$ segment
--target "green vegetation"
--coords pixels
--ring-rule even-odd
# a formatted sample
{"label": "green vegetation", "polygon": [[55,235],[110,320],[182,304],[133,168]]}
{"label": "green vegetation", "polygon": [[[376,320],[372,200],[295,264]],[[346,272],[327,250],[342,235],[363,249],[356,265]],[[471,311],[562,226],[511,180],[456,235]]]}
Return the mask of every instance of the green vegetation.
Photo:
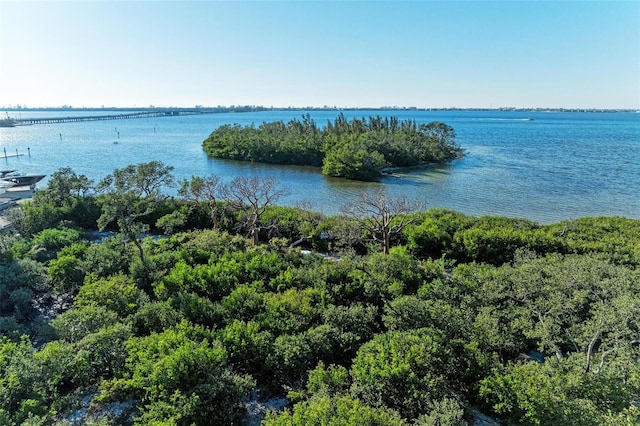
{"label": "green vegetation", "polygon": [[418,125],[412,120],[400,121],[395,117],[383,118],[379,116],[348,121],[342,114],[321,130],[307,113],[300,122],[295,119],[285,124],[281,121],[262,124],[258,126],[223,125],[214,131],[203,143],[204,150],[211,157],[264,163],[302,165],[321,167],[324,175],[365,181],[379,179],[384,168],[414,166],[429,163],[444,163],[462,156],[462,149],[455,143],[455,130],[441,121]]}
{"label": "green vegetation", "polygon": [[[471,217],[443,209],[416,212],[417,207],[382,192],[369,194],[346,208],[344,216],[328,217],[301,209],[273,205],[281,191],[273,178],[244,178],[225,183],[214,176],[181,182],[181,199],[165,199],[162,189],[173,181],[170,168],[155,162],[117,169],[97,186],[66,168],[53,175],[53,184],[10,213],[16,231],[0,234],[0,424],[5,425],[162,425],[243,424],[252,395],[286,398],[286,408],[265,413],[264,425],[465,425],[480,411],[511,425],[635,425],[640,417],[640,221],[622,218],[587,218],[543,226],[526,220],[498,217]],[[84,237],[99,227],[111,233],[97,242]]]}

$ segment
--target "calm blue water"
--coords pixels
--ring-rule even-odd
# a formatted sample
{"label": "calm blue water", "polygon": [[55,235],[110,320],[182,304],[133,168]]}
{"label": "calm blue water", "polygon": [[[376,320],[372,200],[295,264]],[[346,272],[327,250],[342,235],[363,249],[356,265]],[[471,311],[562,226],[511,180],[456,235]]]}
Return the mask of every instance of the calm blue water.
{"label": "calm blue water", "polygon": [[[71,167],[77,172],[98,180],[114,170],[130,164],[158,160],[174,167],[176,179],[215,174],[227,180],[239,175],[276,176],[290,194],[280,202],[291,206],[307,201],[313,209],[334,215],[362,191],[384,185],[390,194],[419,200],[429,207],[445,207],[473,215],[491,214],[526,218],[545,223],[586,216],[621,216],[640,218],[640,113],[591,113],[468,111],[371,111],[346,111],[344,116],[395,115],[402,119],[414,119],[418,122],[443,121],[455,128],[458,142],[467,152],[466,157],[448,165],[428,167],[399,174],[377,183],[352,182],[323,177],[318,169],[299,167],[283,167],[208,159],[201,146],[202,142],[215,128],[225,123],[258,124],[264,121],[299,119],[304,112],[297,111],[277,112],[239,113],[38,125],[0,129],[0,169],[18,169],[23,172],[50,174],[62,167]],[[335,118],[337,111],[310,111],[310,115],[321,125]],[[22,112],[21,117],[83,115],[87,112]],[[4,148],[10,156],[18,151],[25,156],[4,159]]]}

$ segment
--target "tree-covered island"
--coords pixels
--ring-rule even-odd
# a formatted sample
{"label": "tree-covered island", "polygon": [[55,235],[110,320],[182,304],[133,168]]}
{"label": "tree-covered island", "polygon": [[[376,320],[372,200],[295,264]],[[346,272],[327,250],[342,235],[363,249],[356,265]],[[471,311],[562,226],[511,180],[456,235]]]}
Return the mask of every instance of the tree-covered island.
{"label": "tree-covered island", "polygon": [[454,129],[443,122],[432,122],[428,124],[418,124],[412,120],[399,121],[397,117],[373,117],[348,120],[341,113],[333,122],[329,121],[324,128],[320,128],[308,114],[300,120],[265,122],[258,126],[223,125],[211,133],[202,145],[209,157],[287,165],[300,165],[321,167],[324,175],[364,181],[378,180],[386,168],[407,167],[430,163],[444,163],[463,156],[463,149],[456,144]]}

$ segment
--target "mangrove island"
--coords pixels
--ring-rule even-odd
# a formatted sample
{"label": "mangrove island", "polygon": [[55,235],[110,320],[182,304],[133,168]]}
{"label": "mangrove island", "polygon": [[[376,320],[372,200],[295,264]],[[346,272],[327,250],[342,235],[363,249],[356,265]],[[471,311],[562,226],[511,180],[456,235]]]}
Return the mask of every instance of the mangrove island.
{"label": "mangrove island", "polygon": [[320,128],[308,113],[300,120],[265,122],[258,126],[224,125],[213,131],[202,145],[209,157],[287,165],[299,165],[321,167],[324,175],[357,180],[371,181],[379,179],[385,169],[414,166],[431,163],[444,163],[463,156],[463,150],[455,141],[456,134],[452,127],[442,122],[432,122],[428,124],[418,124],[413,120],[400,121],[397,117],[373,117],[348,120],[341,113],[333,122],[329,121],[324,128]]}

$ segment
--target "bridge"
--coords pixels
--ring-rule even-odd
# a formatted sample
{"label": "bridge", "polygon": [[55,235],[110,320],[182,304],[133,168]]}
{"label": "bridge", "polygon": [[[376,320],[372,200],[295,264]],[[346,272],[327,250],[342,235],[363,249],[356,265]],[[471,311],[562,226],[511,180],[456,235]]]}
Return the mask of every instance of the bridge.
{"label": "bridge", "polygon": [[207,114],[211,114],[217,112],[213,109],[205,109],[198,108],[194,109],[172,109],[150,110],[117,114],[103,115],[72,116],[60,117],[36,118],[23,118],[11,119],[13,126],[59,123],[111,120],[145,118],[188,115]]}

